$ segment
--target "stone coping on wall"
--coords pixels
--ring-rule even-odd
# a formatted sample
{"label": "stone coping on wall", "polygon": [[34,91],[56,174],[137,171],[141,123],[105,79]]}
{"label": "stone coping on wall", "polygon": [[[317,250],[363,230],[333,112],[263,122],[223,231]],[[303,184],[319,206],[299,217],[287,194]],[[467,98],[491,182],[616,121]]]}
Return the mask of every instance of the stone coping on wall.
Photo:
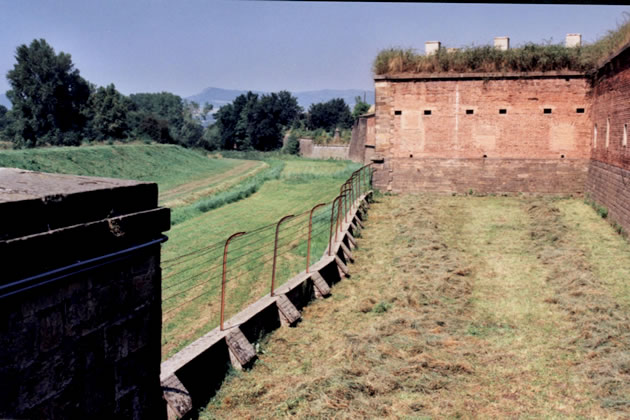
{"label": "stone coping on wall", "polygon": [[44,173],[12,168],[0,168],[0,254],[4,263],[0,287],[35,276],[39,278],[42,274],[59,270],[71,265],[83,264],[87,261],[141,246],[152,241],[162,241],[166,239],[161,233],[170,229],[170,209],[157,207],[158,190],[157,184],[125,180]]}
{"label": "stone coping on wall", "polygon": [[401,73],[378,75],[374,75],[375,82],[384,81],[394,81],[429,80],[473,80],[496,79],[530,79],[553,78],[584,78],[588,77],[584,73],[575,71],[550,71],[546,72],[487,72],[451,73],[447,72],[439,73]]}
{"label": "stone coping on wall", "polygon": [[0,240],[7,240],[70,226],[143,211],[157,207],[158,193],[157,184],[127,180],[47,173],[31,171],[14,168],[0,168]]}

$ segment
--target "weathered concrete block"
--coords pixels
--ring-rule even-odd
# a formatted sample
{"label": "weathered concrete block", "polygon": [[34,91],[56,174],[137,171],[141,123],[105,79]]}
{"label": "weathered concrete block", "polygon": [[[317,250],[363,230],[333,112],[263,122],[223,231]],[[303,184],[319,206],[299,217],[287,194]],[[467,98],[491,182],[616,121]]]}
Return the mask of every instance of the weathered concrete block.
{"label": "weathered concrete block", "polygon": [[314,285],[315,295],[316,293],[316,298],[320,299],[329,296],[331,292],[330,286],[328,284],[324,279],[319,272],[316,272],[311,275],[311,279]]}
{"label": "weathered concrete block", "polygon": [[233,330],[225,337],[227,345],[229,349],[230,358],[233,366],[237,369],[240,370],[244,369],[250,366],[257,357],[255,350],[251,344],[238,327],[233,327]]}
{"label": "weathered concrete block", "polygon": [[296,308],[286,295],[282,294],[277,297],[276,304],[277,305],[282,325],[287,326],[293,326],[300,320],[301,316],[300,312]]}

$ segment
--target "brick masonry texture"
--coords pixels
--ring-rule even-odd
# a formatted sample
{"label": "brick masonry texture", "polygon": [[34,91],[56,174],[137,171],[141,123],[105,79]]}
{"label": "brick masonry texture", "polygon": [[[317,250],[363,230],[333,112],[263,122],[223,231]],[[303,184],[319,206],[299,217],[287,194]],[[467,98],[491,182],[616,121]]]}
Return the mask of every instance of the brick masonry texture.
{"label": "brick masonry texture", "polygon": [[599,161],[592,161],[589,170],[586,188],[592,199],[608,208],[608,218],[617,223],[624,228],[626,232],[630,232],[630,170],[625,169]]}
{"label": "brick masonry texture", "polygon": [[[475,190],[486,192],[519,192],[569,193],[583,191],[585,176],[590,155],[589,135],[591,130],[590,114],[589,85],[585,77],[573,75],[503,78],[499,76],[468,78],[401,80],[382,78],[376,80],[375,158],[384,160],[375,179],[378,188],[400,191],[425,191],[458,192],[466,185]],[[571,181],[559,181],[556,176],[570,176],[576,179]],[[463,181],[464,176],[473,177]]]}
{"label": "brick masonry texture", "polygon": [[587,174],[588,160],[582,159],[547,160],[543,159],[472,159],[422,158],[418,160],[401,158],[386,159],[386,161],[375,174],[374,182],[378,185],[387,185],[392,192],[448,192],[467,193],[471,191],[482,193],[572,193],[583,193]]}
{"label": "brick masonry texture", "polygon": [[[630,155],[629,146],[623,144],[625,125],[630,126],[630,49],[626,48],[614,57],[600,69],[595,79],[592,95],[593,104],[592,109],[592,119],[593,127],[589,137],[592,145],[592,158],[586,190],[599,204],[606,206],[609,210],[609,218],[623,227],[626,231],[630,233]],[[597,124],[597,140],[593,133]]]}

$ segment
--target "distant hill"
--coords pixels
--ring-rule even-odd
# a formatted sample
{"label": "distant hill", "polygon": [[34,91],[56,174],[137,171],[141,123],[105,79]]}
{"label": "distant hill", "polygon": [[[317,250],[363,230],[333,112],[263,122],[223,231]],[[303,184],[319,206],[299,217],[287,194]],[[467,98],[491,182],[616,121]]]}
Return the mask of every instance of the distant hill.
{"label": "distant hill", "polygon": [[[324,102],[336,98],[342,98],[351,108],[355,105],[355,96],[365,96],[366,102],[374,105],[374,91],[370,90],[347,89],[341,90],[324,89],[323,90],[296,92],[291,92],[298,100],[299,105],[303,107],[305,111],[308,110],[309,106],[314,103]],[[202,105],[207,102],[213,105],[215,111],[222,106],[231,102],[238,96],[248,92],[245,90],[230,90],[211,87],[205,89],[198,94],[185,98],[190,101],[194,101]],[[270,92],[256,91],[253,93],[264,94]]]}
{"label": "distant hill", "polygon": [[10,109],[11,107],[11,103],[4,93],[0,93],[0,105],[4,105],[6,107]]}

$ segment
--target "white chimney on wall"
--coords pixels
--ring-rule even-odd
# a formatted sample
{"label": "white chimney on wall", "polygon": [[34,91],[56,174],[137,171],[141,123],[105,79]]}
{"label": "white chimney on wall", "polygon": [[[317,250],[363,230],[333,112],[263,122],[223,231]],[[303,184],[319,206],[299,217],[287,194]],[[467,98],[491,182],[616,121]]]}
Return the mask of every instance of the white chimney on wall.
{"label": "white chimney on wall", "polygon": [[494,45],[495,49],[505,51],[509,49],[509,37],[505,36],[506,37],[495,37],[494,40]]}
{"label": "white chimney on wall", "polygon": [[425,42],[425,55],[431,55],[437,53],[440,49],[441,45],[440,41],[429,41]]}
{"label": "white chimney on wall", "polygon": [[565,41],[565,45],[567,48],[580,47],[582,43],[582,38],[581,34],[567,34],[566,37]]}

